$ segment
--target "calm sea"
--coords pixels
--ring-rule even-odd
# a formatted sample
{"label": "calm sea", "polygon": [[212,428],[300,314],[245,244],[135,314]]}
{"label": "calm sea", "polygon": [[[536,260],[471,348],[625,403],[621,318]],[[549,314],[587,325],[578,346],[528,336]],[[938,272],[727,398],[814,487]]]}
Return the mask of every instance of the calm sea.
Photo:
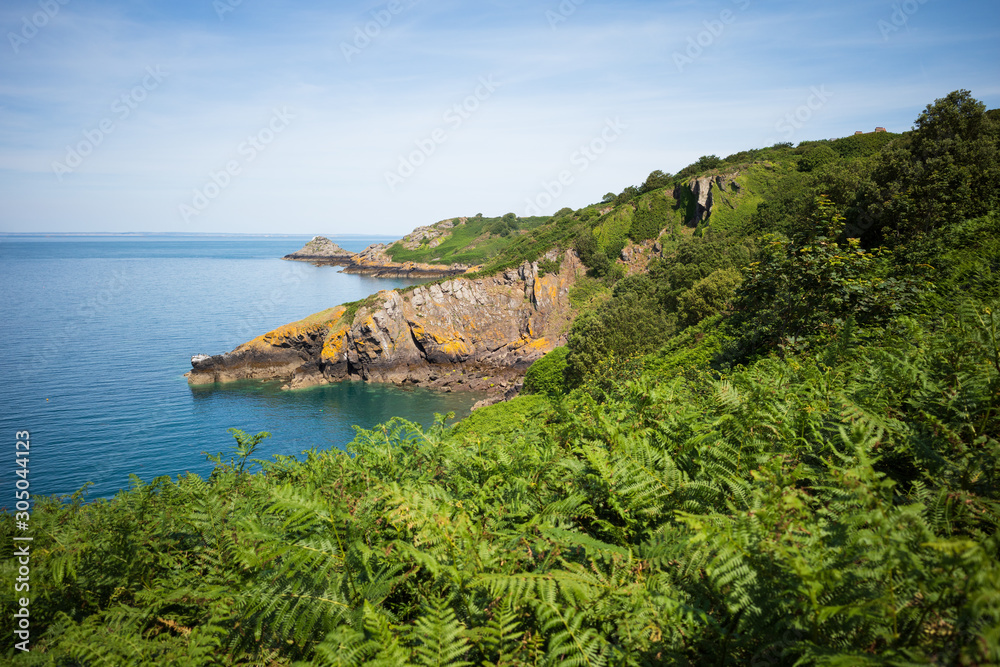
{"label": "calm sea", "polygon": [[[67,494],[92,481],[87,498],[107,497],[128,486],[131,472],[144,480],[191,471],[207,476],[212,467],[201,453],[226,451],[234,442],[227,429],[233,426],[251,433],[266,430],[274,434],[258,449],[259,458],[298,454],[310,448],[342,448],[354,438],[354,424],[368,428],[398,415],[427,425],[437,412],[466,414],[480,395],[442,393],[349,382],[292,392],[281,391],[278,383],[253,382],[191,388],[184,377],[194,353],[221,354],[264,332],[332,306],[413,282],[344,275],[337,269],[278,259],[299,248],[311,237],[0,237],[0,375],[0,462],[0,507],[14,507],[16,431],[31,431],[29,487],[33,495]],[[333,238],[343,247],[356,251],[373,242],[386,239]]]}

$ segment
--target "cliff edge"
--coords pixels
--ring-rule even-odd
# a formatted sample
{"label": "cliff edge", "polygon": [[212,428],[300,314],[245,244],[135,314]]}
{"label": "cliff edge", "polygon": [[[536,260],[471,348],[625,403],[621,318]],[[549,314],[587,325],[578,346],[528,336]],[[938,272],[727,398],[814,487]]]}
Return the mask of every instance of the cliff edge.
{"label": "cliff edge", "polygon": [[516,382],[532,362],[565,342],[573,317],[568,291],[586,270],[574,252],[551,252],[541,259],[560,263],[559,272],[543,274],[537,262],[529,262],[487,278],[458,278],[405,291],[384,290],[360,303],[337,306],[258,337],[223,355],[193,357],[189,384],[204,384],[245,379],[283,380],[290,389],[350,379],[357,379],[401,385],[411,384],[455,390],[464,389],[503,391]]}

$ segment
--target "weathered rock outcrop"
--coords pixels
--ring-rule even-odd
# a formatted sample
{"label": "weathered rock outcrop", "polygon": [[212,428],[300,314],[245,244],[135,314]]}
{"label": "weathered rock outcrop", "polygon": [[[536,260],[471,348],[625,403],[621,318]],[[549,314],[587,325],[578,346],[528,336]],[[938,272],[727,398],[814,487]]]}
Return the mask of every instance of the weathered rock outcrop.
{"label": "weathered rock outcrop", "polygon": [[417,227],[409,234],[400,240],[403,247],[409,250],[415,250],[425,245],[430,248],[436,248],[446,239],[452,229],[467,222],[467,218],[457,218],[442,221],[428,226]]}
{"label": "weathered rock outcrop", "polygon": [[340,265],[344,263],[350,263],[355,254],[342,248],[337,244],[322,236],[316,236],[311,240],[300,250],[284,256],[283,259]]}
{"label": "weathered rock outcrop", "polygon": [[325,237],[316,236],[300,250],[284,256],[285,260],[305,261],[321,265],[343,266],[346,273],[388,278],[437,278],[461,275],[469,271],[472,267],[462,264],[427,264],[412,262],[395,262],[385,253],[387,246],[383,244],[372,244],[359,254],[345,250]]}
{"label": "weathered rock outcrop", "polygon": [[[712,186],[723,192],[727,189],[739,194],[740,186],[735,179],[739,174],[735,172],[728,174],[691,179],[687,184],[677,186],[673,194],[674,200],[683,201],[692,194],[694,198],[694,209],[692,218],[684,222],[689,225],[694,226],[700,224],[710,216],[713,205],[714,192]],[[687,196],[682,190],[687,187],[691,193]]]}
{"label": "weathered rock outcrop", "polygon": [[[483,389],[503,392],[513,386],[531,363],[566,340],[572,316],[568,290],[586,270],[573,251],[565,252],[559,273],[540,277],[537,263],[527,263],[492,277],[475,279],[457,278],[403,292],[394,290],[378,292],[353,313],[342,305],[267,333],[223,355],[194,357],[188,378],[191,385],[245,379],[282,379],[292,388],[348,379],[460,389]],[[556,258],[554,250],[547,259]]]}

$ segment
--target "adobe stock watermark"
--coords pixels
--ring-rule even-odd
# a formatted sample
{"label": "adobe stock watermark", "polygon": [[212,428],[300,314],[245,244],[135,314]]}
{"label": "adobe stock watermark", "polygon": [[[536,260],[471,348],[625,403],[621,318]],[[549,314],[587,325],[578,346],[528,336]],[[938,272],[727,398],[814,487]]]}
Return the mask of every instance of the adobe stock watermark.
{"label": "adobe stock watermark", "polygon": [[608,150],[611,144],[615,143],[628,127],[617,118],[606,120],[605,125],[599,134],[586,144],[581,146],[570,157],[570,163],[575,167],[575,171],[567,169],[560,171],[555,180],[551,181],[542,181],[541,190],[536,196],[527,198],[524,217],[541,216],[543,209],[549,206],[554,202],[575,182],[576,175],[583,173]]}
{"label": "adobe stock watermark", "polygon": [[356,56],[371,45],[374,39],[378,37],[392,22],[396,16],[417,4],[417,0],[411,0],[405,3],[400,0],[391,0],[385,6],[370,13],[372,20],[363,25],[355,27],[353,38],[351,42],[343,41],[339,44],[341,51],[348,63]]}
{"label": "adobe stock watermark", "polygon": [[225,15],[233,12],[242,4],[243,0],[213,0],[213,7],[220,21],[225,21]]}
{"label": "adobe stock watermark", "polygon": [[217,171],[210,171],[208,179],[203,186],[194,190],[190,204],[184,203],[179,204],[179,213],[185,223],[190,223],[192,217],[200,215],[232,182],[235,177],[241,174],[244,167],[252,162],[288,127],[295,116],[286,106],[280,110],[274,109],[271,117],[264,127],[254,134],[249,136],[237,146],[236,151],[240,159],[230,159]]}
{"label": "adobe stock watermark", "polygon": [[70,0],[39,0],[38,5],[41,11],[34,13],[30,19],[26,16],[22,17],[22,24],[19,33],[11,31],[7,34],[8,39],[15,54],[19,53],[21,47],[37,35],[59,12],[61,7],[68,4]]}
{"label": "adobe stock watermark", "polygon": [[586,0],[562,0],[554,11],[551,9],[546,11],[545,16],[552,30],[556,30],[559,24],[564,23],[575,13],[578,7],[586,2]]}
{"label": "adobe stock watermark", "polygon": [[927,4],[930,0],[906,0],[892,4],[892,12],[888,20],[881,19],[876,23],[884,41],[888,41],[890,35],[908,26],[909,18],[917,14],[921,6]]}
{"label": "adobe stock watermark", "polygon": [[86,158],[94,152],[117,127],[117,123],[122,122],[129,118],[142,102],[146,100],[150,92],[157,89],[169,73],[162,70],[161,65],[154,68],[147,66],[145,70],[147,74],[141,82],[115,100],[110,106],[110,111],[116,116],[103,118],[94,128],[83,131],[83,139],[74,146],[66,145],[66,153],[62,162],[53,161],[52,166],[53,172],[61,183],[66,174],[71,173],[81,166]]}
{"label": "adobe stock watermark", "polygon": [[300,284],[310,277],[309,271],[303,263],[297,262],[288,262],[289,266],[285,267],[284,272],[277,285],[255,302],[253,306],[239,321],[235,335],[229,341],[227,346],[231,349],[266,332],[269,320],[289,299]]}
{"label": "adobe stock watermark", "polygon": [[[810,94],[804,103],[787,114],[775,123],[775,130],[781,133],[783,140],[789,140],[813,118],[814,114],[825,106],[828,100],[835,95],[828,90],[824,84],[818,87],[814,86],[810,88]],[[772,144],[778,142],[776,140],[769,143]]]}
{"label": "adobe stock watermark", "polygon": [[[688,37],[688,44],[683,52],[675,51],[672,56],[679,73],[683,73],[685,67],[692,64],[704,54],[705,50],[710,48],[726,32],[726,27],[736,22],[738,16],[732,9],[726,9],[721,11],[717,19],[703,21],[704,29],[695,35]],[[740,11],[745,11],[751,5],[751,0],[731,0]]]}
{"label": "adobe stock watermark", "polygon": [[[385,171],[384,176],[387,185],[392,192],[414,174],[437,150],[439,146],[447,142],[449,138],[449,129],[438,127],[423,138],[414,141],[416,148],[407,155],[400,155],[397,167],[394,171]],[[493,75],[479,78],[478,84],[473,93],[443,113],[442,119],[447,125],[451,132],[458,130],[494,93],[502,85],[494,80]]]}

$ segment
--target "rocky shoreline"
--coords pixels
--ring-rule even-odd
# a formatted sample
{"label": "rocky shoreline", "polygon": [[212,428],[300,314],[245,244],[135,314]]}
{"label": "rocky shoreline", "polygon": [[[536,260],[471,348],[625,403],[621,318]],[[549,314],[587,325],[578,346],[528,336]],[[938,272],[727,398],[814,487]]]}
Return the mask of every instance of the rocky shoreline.
{"label": "rocky shoreline", "polygon": [[317,236],[307,243],[301,250],[284,256],[284,260],[309,262],[318,265],[343,266],[345,273],[382,278],[424,278],[431,279],[463,275],[476,267],[460,264],[428,264],[412,262],[394,262],[386,253],[387,246],[383,244],[373,244],[360,253],[353,253],[342,248],[325,237]]}
{"label": "rocky shoreline", "polygon": [[[195,385],[250,379],[283,381],[288,390],[346,380],[359,380],[442,389],[446,391],[482,390],[500,397],[515,394],[528,367],[547,352],[565,342],[573,317],[568,291],[586,270],[573,251],[562,254],[560,272],[539,276],[538,262],[526,263],[492,277],[471,279],[461,277],[404,291],[391,290],[379,292],[355,310],[340,305],[264,334],[226,354],[193,356],[188,382]],[[551,251],[544,259],[558,260],[557,251]]]}

